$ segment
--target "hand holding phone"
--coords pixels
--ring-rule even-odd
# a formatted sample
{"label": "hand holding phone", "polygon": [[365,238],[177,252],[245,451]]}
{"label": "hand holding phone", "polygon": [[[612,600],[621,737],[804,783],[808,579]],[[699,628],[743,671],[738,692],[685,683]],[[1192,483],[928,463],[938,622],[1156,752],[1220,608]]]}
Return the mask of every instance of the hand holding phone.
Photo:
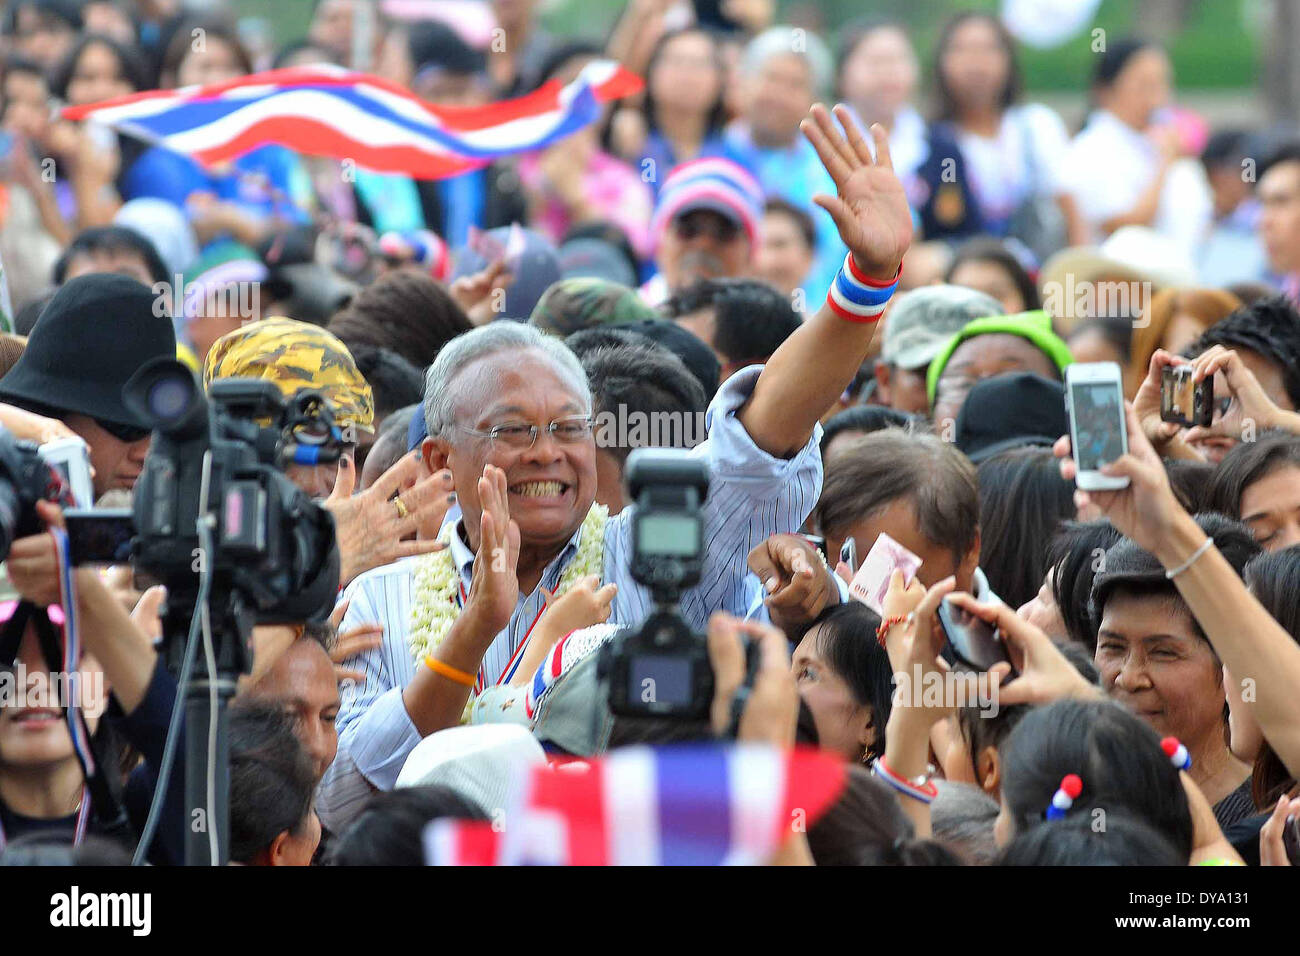
{"label": "hand holding phone", "polygon": [[1194,382],[1194,368],[1190,365],[1164,366],[1161,372],[1161,420],[1189,428],[1195,426],[1209,426],[1212,422],[1214,410],[1214,397],[1213,376],[1208,376],[1198,384]]}
{"label": "hand holding phone", "polygon": [[1121,489],[1129,485],[1128,477],[1104,475],[1099,469],[1128,453],[1128,441],[1122,387],[1121,371],[1115,362],[1077,363],[1066,369],[1066,406],[1070,427],[1071,449],[1077,468],[1075,481],[1078,488],[1088,491]]}
{"label": "hand holding phone", "polygon": [[1011,661],[999,631],[992,625],[968,610],[953,603],[946,597],[940,602],[937,612],[938,619],[947,639],[947,646],[958,664],[982,672],[987,671],[996,664]]}
{"label": "hand holding phone", "polygon": [[856,542],[854,537],[850,536],[845,540],[840,549],[839,560],[848,567],[850,574],[856,573],[857,569],[857,557]]}

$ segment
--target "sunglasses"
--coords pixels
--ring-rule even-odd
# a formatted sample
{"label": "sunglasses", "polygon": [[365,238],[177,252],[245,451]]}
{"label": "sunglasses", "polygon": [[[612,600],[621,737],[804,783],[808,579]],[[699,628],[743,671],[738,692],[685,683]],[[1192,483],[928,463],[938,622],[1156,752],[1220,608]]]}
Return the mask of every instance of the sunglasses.
{"label": "sunglasses", "polygon": [[147,437],[152,433],[151,429],[94,418],[95,423],[102,429],[122,442],[129,444],[136,443]]}
{"label": "sunglasses", "polygon": [[674,221],[673,226],[674,232],[681,241],[688,242],[702,236],[706,237],[716,242],[726,244],[735,240],[740,235],[740,229],[735,223],[717,214],[703,215],[688,214]]}

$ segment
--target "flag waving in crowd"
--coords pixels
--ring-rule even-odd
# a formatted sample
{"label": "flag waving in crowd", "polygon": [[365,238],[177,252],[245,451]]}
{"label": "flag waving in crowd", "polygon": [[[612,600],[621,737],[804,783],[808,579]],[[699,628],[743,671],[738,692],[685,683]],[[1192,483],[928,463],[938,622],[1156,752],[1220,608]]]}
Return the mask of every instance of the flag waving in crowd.
{"label": "flag waving in crowd", "polygon": [[144,92],[95,104],[66,108],[62,115],[69,120],[92,120],[191,157],[207,166],[234,160],[259,147],[273,143],[304,154],[349,159],[367,170],[441,180],[482,166],[498,157],[546,148],[598,120],[602,104],[639,91],[643,85],[636,75],[607,60],[589,64],[575,80],[565,86],[553,81],[524,96],[469,108],[444,107],[424,102],[410,92],[380,78],[327,65],[272,70],[213,85]]}

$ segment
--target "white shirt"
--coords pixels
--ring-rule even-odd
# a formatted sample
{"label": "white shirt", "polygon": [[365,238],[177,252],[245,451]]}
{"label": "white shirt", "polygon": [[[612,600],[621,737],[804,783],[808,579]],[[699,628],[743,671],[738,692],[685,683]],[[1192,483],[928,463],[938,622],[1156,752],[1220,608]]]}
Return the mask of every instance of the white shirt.
{"label": "white shirt", "polygon": [[[756,446],[735,414],[753,391],[762,366],[752,366],[733,375],[721,386],[707,413],[708,438],[690,452],[708,461],[711,484],[704,508],[706,555],[700,584],[682,595],[679,611],[692,627],[702,632],[711,613],[721,609],[743,617],[753,594],[753,582],[746,582],[749,549],[773,534],[797,531],[817,500],[822,480],[819,424],[804,448],[788,460],[773,457]],[[401,693],[414,674],[414,659],[408,643],[413,574],[418,558],[410,558],[364,573],[349,585],[340,599],[352,602],[339,628],[342,632],[368,622],[383,625],[382,646],[345,662],[366,675],[365,683],[342,687],[338,722],[340,755],[322,780],[321,791],[326,806],[334,794],[357,790],[357,772],[381,789],[391,789],[409,753],[421,739],[405,708]],[[633,506],[610,518],[605,528],[604,581],[618,584],[610,621],[635,626],[654,608],[650,594],[630,577],[631,521]],[[484,667],[490,682],[495,684],[544,604],[539,589],[521,596],[508,627],[499,634],[484,657]],[[543,573],[540,584],[553,590],[577,549],[577,533]],[[466,547],[451,548],[467,590],[474,560]],[[459,521],[459,514],[449,514],[447,521]]]}
{"label": "white shirt", "polygon": [[[1103,239],[1102,223],[1131,210],[1156,177],[1160,162],[1159,150],[1148,137],[1105,110],[1097,110],[1070,146],[1064,167],[1065,179],[1069,192],[1075,197],[1081,217],[1092,227],[1094,242]],[[1152,228],[1180,245],[1190,257],[1206,231],[1212,215],[1212,202],[1207,180],[1198,162],[1181,158],[1172,164],[1165,178]]]}
{"label": "white shirt", "polygon": [[996,223],[1006,222],[1028,197],[1054,197],[1065,190],[1058,176],[1068,143],[1066,129],[1058,114],[1042,104],[1025,104],[1005,111],[995,136],[987,137],[957,128],[956,135],[975,196],[986,219]]}

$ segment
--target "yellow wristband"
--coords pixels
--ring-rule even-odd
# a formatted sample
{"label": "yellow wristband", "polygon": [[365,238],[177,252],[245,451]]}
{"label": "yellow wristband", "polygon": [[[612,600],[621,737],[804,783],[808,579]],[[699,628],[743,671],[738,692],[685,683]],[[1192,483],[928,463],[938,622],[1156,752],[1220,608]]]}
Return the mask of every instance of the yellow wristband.
{"label": "yellow wristband", "polygon": [[434,672],[447,679],[464,686],[472,688],[475,684],[476,680],[474,676],[466,672],[453,667],[435,658],[431,655],[427,655],[424,659],[425,665]]}

